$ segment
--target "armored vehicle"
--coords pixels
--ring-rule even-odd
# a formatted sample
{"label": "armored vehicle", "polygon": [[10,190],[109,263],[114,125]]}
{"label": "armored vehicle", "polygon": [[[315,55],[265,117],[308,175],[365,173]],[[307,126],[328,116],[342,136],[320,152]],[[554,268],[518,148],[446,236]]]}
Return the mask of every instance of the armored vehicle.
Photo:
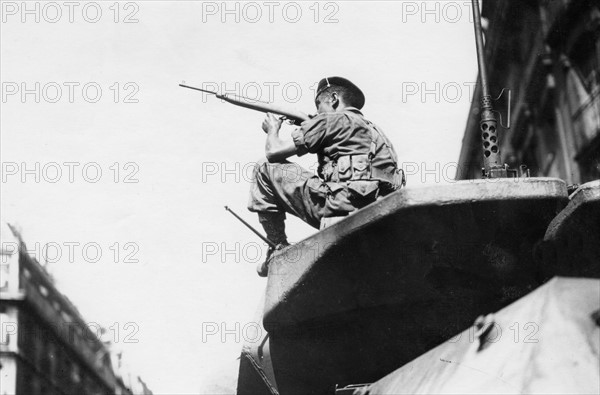
{"label": "armored vehicle", "polygon": [[[271,264],[265,297],[260,303],[256,320],[264,325],[263,338],[244,346],[240,359],[238,394],[542,393],[597,393],[600,382],[600,180],[591,163],[600,163],[600,105],[598,79],[586,105],[574,112],[568,99],[572,75],[563,81],[566,91],[561,93],[549,69],[554,59],[569,55],[580,56],[574,31],[588,40],[585,29],[591,29],[597,57],[590,56],[592,74],[598,78],[600,9],[593,1],[484,1],[483,14],[490,22],[485,50],[477,0],[473,0],[480,75],[477,93],[482,96],[481,108],[471,112],[479,116],[477,138],[467,132],[461,160],[470,158],[475,140],[483,150],[483,171],[479,179],[470,179],[470,169],[459,168],[459,180],[452,184],[417,187],[405,187],[288,248],[276,253]],[[580,152],[569,156],[566,146],[561,146],[568,169],[580,165],[579,185],[573,185],[571,172],[562,178],[558,153],[547,164],[537,156],[530,178],[527,169],[512,170],[499,156],[502,147],[512,165],[536,156],[548,135],[535,135],[537,120],[544,118],[549,101],[556,106],[555,122],[572,126],[575,136],[580,125],[596,125]],[[489,85],[504,82],[511,73],[522,76],[522,81],[531,81],[508,107],[514,109],[517,132],[500,144]],[[530,59],[499,63],[499,55],[520,44],[541,50]],[[533,14],[541,23],[529,25],[532,44],[510,35],[511,24],[521,26]],[[560,118],[560,109],[568,104],[572,119]],[[491,80],[487,76],[485,60],[491,60]],[[531,147],[521,154],[518,146]],[[578,17],[590,22],[580,25]],[[476,124],[471,116],[468,128]],[[560,145],[569,140],[556,138]]]}

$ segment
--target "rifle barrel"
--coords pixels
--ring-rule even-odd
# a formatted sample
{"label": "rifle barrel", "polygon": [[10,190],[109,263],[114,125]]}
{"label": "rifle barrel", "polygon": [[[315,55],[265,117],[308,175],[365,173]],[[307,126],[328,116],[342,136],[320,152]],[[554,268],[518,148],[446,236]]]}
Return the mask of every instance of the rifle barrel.
{"label": "rifle barrel", "polygon": [[248,223],[227,206],[224,207],[228,211],[247,227],[270,246],[275,249],[277,247],[275,243],[274,243],[264,236]]}
{"label": "rifle barrel", "polygon": [[226,94],[220,94],[216,92],[202,89],[184,84],[179,84],[179,86],[190,89],[195,90],[214,95],[218,98],[223,100],[231,104],[246,108],[265,113],[272,113],[282,115],[286,118],[293,121],[298,125],[301,123],[310,119],[307,115],[301,112],[284,108],[273,104],[247,98],[239,96],[235,96]]}
{"label": "rifle barrel", "polygon": [[202,89],[200,88],[195,87],[183,84],[179,84],[180,87],[188,88],[189,89],[196,90],[207,93],[217,95],[219,94],[216,92],[211,91]]}

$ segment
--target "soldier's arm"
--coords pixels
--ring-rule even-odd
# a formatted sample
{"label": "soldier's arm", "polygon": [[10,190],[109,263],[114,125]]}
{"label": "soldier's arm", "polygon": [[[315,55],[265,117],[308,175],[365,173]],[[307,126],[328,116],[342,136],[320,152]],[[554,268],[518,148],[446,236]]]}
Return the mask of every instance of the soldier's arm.
{"label": "soldier's arm", "polygon": [[280,162],[296,154],[297,150],[295,143],[291,140],[283,140],[278,137],[272,138],[268,137],[266,145],[266,154],[267,160],[271,163]]}
{"label": "soldier's arm", "polygon": [[343,115],[335,113],[322,113],[315,116],[309,120],[302,123],[300,127],[291,133],[293,141],[296,146],[296,155],[301,156],[307,153],[311,153],[315,154],[319,152],[328,145],[327,138],[330,134],[335,134],[343,125],[339,122],[343,121]]}
{"label": "soldier's arm", "polygon": [[270,113],[269,113],[263,122],[262,128],[267,134],[267,138],[265,148],[265,153],[268,161],[272,163],[276,162],[280,162],[296,154],[297,152],[297,148],[293,140],[284,140],[280,138],[279,133],[282,121]]}

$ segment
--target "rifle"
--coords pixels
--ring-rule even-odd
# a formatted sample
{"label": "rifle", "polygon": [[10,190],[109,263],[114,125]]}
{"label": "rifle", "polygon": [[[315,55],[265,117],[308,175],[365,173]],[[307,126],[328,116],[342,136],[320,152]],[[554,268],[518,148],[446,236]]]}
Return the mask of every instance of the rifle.
{"label": "rifle", "polygon": [[[235,105],[265,113],[271,113],[280,115],[285,119],[290,121],[294,124],[299,126],[301,123],[310,119],[308,115],[299,111],[291,110],[265,102],[255,100],[240,96],[231,96],[227,94],[222,95],[217,92],[207,90],[183,84],[179,84],[180,87],[196,90],[214,95],[218,98]],[[257,103],[252,103],[249,101],[254,101]]]}
{"label": "rifle", "polygon": [[225,206],[225,210],[229,211],[229,212],[247,227],[254,233],[271,247],[276,250],[277,245],[270,240],[264,236],[247,222],[244,220],[232,210],[227,206]]}

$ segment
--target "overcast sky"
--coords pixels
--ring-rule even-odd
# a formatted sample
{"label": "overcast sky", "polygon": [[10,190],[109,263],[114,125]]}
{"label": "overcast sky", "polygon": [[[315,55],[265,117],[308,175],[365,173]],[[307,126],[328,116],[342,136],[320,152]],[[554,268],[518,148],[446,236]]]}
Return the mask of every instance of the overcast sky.
{"label": "overcast sky", "polygon": [[[226,204],[259,228],[256,216],[245,210],[252,164],[264,154],[263,115],[178,87],[180,82],[252,96],[308,112],[314,112],[314,85],[323,77],[337,75],[353,80],[366,94],[365,116],[382,127],[393,143],[408,174],[408,187],[452,181],[477,72],[469,1],[390,1],[226,3],[182,1],[90,2],[27,3],[2,1],[1,80],[2,219],[18,225],[30,249],[54,276],[59,289],[73,301],[87,321],[113,328],[107,335],[155,393],[231,393],[235,388],[237,361],[244,337],[211,332],[223,326],[232,331],[250,324],[267,281],[257,276],[254,268],[267,251],[260,241],[222,208]],[[289,220],[288,235],[293,243],[313,234],[315,230],[297,220]],[[312,169],[317,158],[308,155],[298,162]]]}

